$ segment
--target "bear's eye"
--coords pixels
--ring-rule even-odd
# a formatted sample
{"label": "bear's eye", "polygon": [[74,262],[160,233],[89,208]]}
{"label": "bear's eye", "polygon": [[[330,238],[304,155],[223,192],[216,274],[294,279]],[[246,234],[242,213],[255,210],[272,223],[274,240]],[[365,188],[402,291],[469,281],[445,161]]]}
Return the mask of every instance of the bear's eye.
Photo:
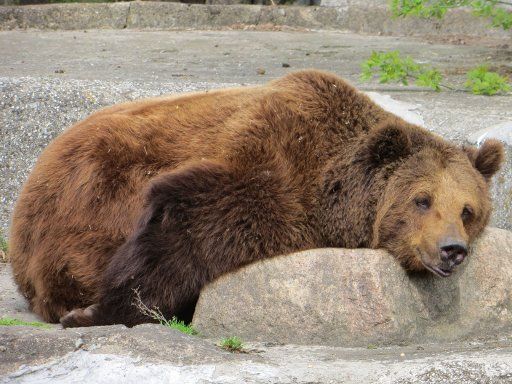
{"label": "bear's eye", "polygon": [[416,206],[422,210],[427,210],[429,209],[431,205],[431,201],[429,197],[427,196],[416,197],[415,202]]}
{"label": "bear's eye", "polygon": [[469,206],[465,206],[462,211],[461,216],[462,220],[465,222],[469,220],[473,217],[473,209]]}

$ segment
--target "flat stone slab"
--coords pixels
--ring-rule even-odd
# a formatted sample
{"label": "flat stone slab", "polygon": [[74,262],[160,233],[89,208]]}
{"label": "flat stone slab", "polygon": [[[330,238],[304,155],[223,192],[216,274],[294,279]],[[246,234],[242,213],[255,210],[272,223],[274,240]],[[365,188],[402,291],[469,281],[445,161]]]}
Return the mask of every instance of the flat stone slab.
{"label": "flat stone slab", "polygon": [[484,342],[465,342],[435,345],[428,344],[381,348],[344,348],[250,343],[246,345],[243,353],[229,353],[216,346],[216,340],[184,335],[160,325],[142,325],[130,329],[120,326],[41,330],[28,327],[0,327],[0,383],[19,384],[119,383],[128,384],[178,383],[183,384],[236,384],[240,383],[263,384],[305,384],[309,383],[350,384],[370,383],[387,384],[435,384],[443,382],[452,382],[468,384],[508,384],[512,379],[512,343],[504,339]]}
{"label": "flat stone slab", "polygon": [[243,356],[226,352],[217,347],[214,343],[205,341],[197,337],[191,337],[166,327],[152,324],[146,324],[130,329],[121,325],[98,327],[66,329],[58,328],[49,330],[23,326],[0,327],[0,345],[4,347],[0,353],[0,375],[5,375],[21,367],[21,371],[12,378],[30,376],[31,370],[24,369],[24,366],[41,364],[75,351],[88,351],[107,355],[130,356],[133,362],[140,361],[140,356],[144,356],[144,362],[166,361],[171,364],[179,365],[198,364],[210,365],[244,360]]}
{"label": "flat stone slab", "polygon": [[315,344],[337,346],[356,346],[383,345],[418,342],[444,342],[465,339],[475,339],[510,335],[512,330],[512,232],[489,228],[477,243],[468,261],[462,264],[453,276],[443,279],[429,273],[409,274],[387,253],[381,250],[317,249],[262,261],[220,278],[203,289],[194,315],[193,324],[203,334],[210,337],[222,337],[237,335],[247,340],[302,344]]}

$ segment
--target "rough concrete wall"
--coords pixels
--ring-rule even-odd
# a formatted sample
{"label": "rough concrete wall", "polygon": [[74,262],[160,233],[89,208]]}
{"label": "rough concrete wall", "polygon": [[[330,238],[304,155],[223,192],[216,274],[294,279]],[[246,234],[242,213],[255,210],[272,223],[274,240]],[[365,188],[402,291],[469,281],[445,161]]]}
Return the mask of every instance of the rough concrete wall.
{"label": "rough concrete wall", "polygon": [[19,29],[62,29],[66,30],[97,29],[217,29],[245,25],[260,25],[267,26],[271,25],[330,30],[344,30],[368,34],[399,35],[433,35],[446,37],[446,35],[488,36],[497,38],[510,37],[510,31],[505,31],[495,28],[489,28],[489,21],[484,18],[477,18],[467,11],[459,9],[450,12],[441,20],[426,20],[412,17],[396,19],[390,17],[386,4],[379,1],[371,4],[360,1],[355,2],[343,1],[342,6],[326,7],[280,6],[270,6],[235,4],[230,6],[203,4],[184,4],[169,2],[145,2],[88,4],[55,4],[14,7],[0,7],[0,30]]}
{"label": "rough concrete wall", "polygon": [[372,0],[368,1],[362,0],[321,0],[321,6],[332,7],[345,7],[357,5],[360,6],[380,6],[387,5],[388,1],[386,0]]}

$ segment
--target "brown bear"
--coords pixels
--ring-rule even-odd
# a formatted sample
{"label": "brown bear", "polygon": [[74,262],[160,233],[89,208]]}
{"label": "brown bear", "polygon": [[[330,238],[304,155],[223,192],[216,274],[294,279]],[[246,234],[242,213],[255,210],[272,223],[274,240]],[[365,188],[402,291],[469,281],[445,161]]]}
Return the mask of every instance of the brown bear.
{"label": "brown bear", "polygon": [[13,214],[10,241],[10,253],[15,279],[35,312],[51,323],[60,321],[66,327],[121,323],[131,326],[152,320],[133,307],[135,290],[146,307],[158,307],[166,317],[177,316],[189,321],[201,288],[215,278],[257,260],[316,247],[385,248],[409,270],[428,270],[440,276],[447,276],[466,258],[468,246],[483,231],[491,213],[488,184],[503,160],[503,147],[498,141],[488,141],[480,148],[459,148],[424,129],[408,123],[380,108],[364,95],[335,75],[311,70],[294,73],[263,86],[207,92],[122,104],[100,111],[65,131],[44,150],[22,191]]}

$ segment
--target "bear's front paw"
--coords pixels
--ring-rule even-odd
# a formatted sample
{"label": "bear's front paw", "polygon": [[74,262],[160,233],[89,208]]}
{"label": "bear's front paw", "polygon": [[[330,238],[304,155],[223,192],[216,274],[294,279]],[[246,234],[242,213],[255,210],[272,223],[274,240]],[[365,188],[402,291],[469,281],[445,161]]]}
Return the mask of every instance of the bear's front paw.
{"label": "bear's front paw", "polygon": [[98,307],[98,304],[94,304],[84,309],[80,308],[75,309],[69,312],[65,315],[61,317],[59,321],[64,328],[79,327],[86,327],[96,325],[96,315]]}

